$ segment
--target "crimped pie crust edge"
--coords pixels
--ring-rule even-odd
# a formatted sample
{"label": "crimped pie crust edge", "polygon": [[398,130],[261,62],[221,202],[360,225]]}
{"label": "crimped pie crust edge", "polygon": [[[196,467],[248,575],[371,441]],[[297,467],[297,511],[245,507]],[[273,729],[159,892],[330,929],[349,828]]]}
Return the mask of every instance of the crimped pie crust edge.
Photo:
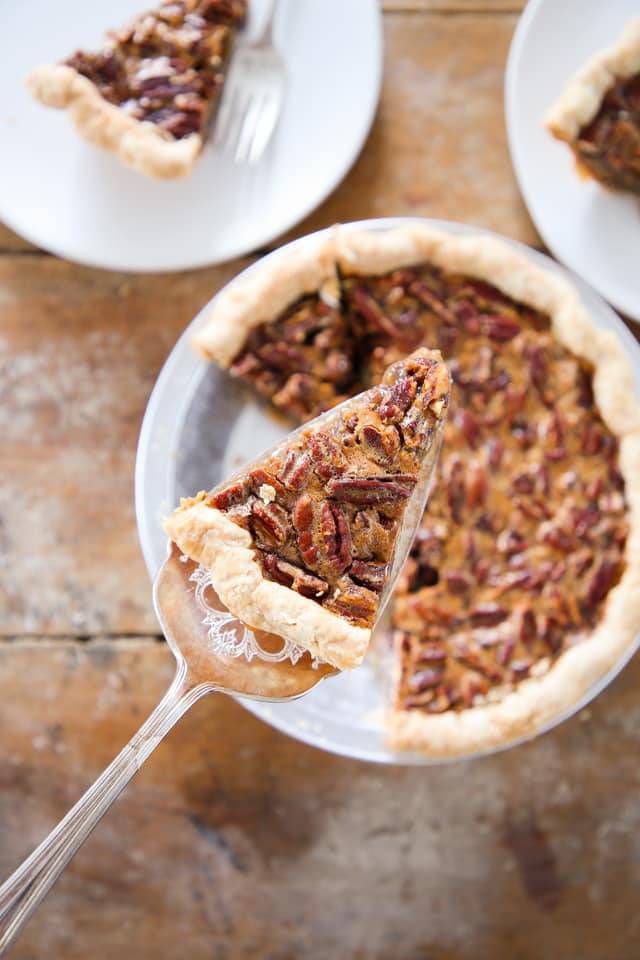
{"label": "crimped pie crust edge", "polygon": [[581,128],[591,121],[596,114],[607,91],[618,78],[626,78],[640,72],[640,17],[636,17],[628,24],[616,43],[595,55],[570,79],[564,91],[552,105],[545,116],[544,124],[555,137],[571,144],[576,141]]}
{"label": "crimped pie crust edge", "polygon": [[[463,273],[491,283],[507,295],[549,315],[553,334],[564,347],[593,366],[593,397],[604,422],[620,440],[620,463],[629,509],[629,534],[624,554],[625,570],[620,582],[608,594],[600,623],[588,638],[562,653],[545,675],[524,680],[499,702],[438,715],[426,715],[416,711],[390,710],[388,721],[388,745],[394,750],[414,750],[439,758],[498,747],[518,738],[531,735],[573,707],[633,646],[640,624],[640,412],[631,365],[616,335],[596,326],[575,290],[564,278],[531,262],[525,255],[495,236],[450,233],[426,224],[414,223],[382,231],[335,228],[316,246],[311,245],[258,267],[244,280],[238,281],[219,296],[198,339],[201,344],[203,335],[216,340],[215,360],[228,367],[252,327],[273,318],[303,294],[315,291],[332,276],[336,265],[343,273],[376,274],[429,262],[450,272]],[[320,257],[314,267],[315,250]]]}
{"label": "crimped pie crust edge", "polygon": [[163,178],[183,177],[190,173],[202,148],[202,138],[196,132],[181,140],[166,138],[155,124],[139,120],[126,114],[120,107],[105,100],[93,83],[70,66],[63,64],[50,64],[37,67],[27,75],[25,82],[31,94],[44,105],[68,110],[79,133],[84,139],[113,153],[125,164],[149,176]]}

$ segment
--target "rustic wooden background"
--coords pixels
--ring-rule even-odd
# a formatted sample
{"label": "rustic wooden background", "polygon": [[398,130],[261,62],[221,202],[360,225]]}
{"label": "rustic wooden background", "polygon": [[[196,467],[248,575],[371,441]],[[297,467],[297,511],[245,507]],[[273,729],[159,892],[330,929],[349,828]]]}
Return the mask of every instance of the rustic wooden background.
{"label": "rustic wooden background", "polygon": [[[589,709],[537,741],[489,759],[429,769],[382,768],[334,757],[289,740],[223,697],[205,699],[180,723],[83,848],[12,951],[15,960],[137,958],[295,960],[458,960],[491,956],[497,960],[635,960],[640,954],[640,708],[636,694],[640,665],[637,659]],[[184,326],[216,289],[262,252],[223,266],[176,275],[144,276],[87,269],[53,258],[0,227],[0,738],[0,874],[7,875],[89,785],[153,707],[172,676],[172,659],[159,638],[136,534],[132,500],[135,447],[146,400],[162,363]],[[413,213],[465,220],[540,246],[512,176],[503,119],[503,71],[521,3],[510,0],[385,0],[385,75],[380,109],[362,156],[334,195],[289,237],[341,220]]]}

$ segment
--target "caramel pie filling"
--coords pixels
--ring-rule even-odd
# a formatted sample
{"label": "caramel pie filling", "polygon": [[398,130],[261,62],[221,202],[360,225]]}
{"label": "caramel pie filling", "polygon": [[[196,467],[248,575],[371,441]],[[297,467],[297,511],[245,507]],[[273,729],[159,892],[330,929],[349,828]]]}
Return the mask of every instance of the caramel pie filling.
{"label": "caramel pie filling", "polygon": [[607,93],[596,115],[591,122],[580,130],[574,149],[580,166],[596,179],[611,188],[640,194],[640,73],[628,79],[619,79]]}
{"label": "caramel pie filling", "polygon": [[[342,277],[342,306],[327,306],[317,297],[305,297],[273,322],[255,328],[231,369],[271,396],[276,404],[299,420],[326,408],[336,399],[379,380],[386,366],[423,344],[440,349],[450,369],[453,386],[440,463],[422,526],[395,592],[393,614],[401,665],[397,707],[434,713],[468,708],[503,696],[525,678],[546,672],[561,652],[577,642],[597,624],[608,592],[621,577],[627,528],[624,482],[617,464],[617,440],[601,420],[592,395],[591,370],[553,337],[548,317],[510,299],[489,284],[427,265],[378,277]],[[357,507],[351,505],[349,519],[355,530]]]}
{"label": "caramel pie filling", "polygon": [[112,35],[98,53],[77,52],[65,62],[94,83],[103,98],[119,107],[135,119],[154,123],[170,138],[181,139],[193,133],[206,134],[213,107],[220,95],[234,31],[245,19],[248,0],[168,0],[154,10],[140,15],[126,28]]}
{"label": "caramel pie filling", "polygon": [[435,423],[445,415],[450,379],[438,353],[424,350],[389,368],[380,385],[317,426],[311,425],[248,473],[213,491],[207,503],[250,532],[263,575],[300,593],[356,626],[372,627],[389,572],[394,549],[407,504],[418,481],[420,467],[433,442]]}

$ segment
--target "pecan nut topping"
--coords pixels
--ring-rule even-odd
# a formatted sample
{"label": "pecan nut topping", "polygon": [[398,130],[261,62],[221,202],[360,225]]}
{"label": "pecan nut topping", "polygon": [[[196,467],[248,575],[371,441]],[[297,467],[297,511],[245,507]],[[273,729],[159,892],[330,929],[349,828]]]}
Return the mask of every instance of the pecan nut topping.
{"label": "pecan nut topping", "polygon": [[134,119],[154,124],[170,139],[180,140],[194,133],[205,136],[224,82],[224,73],[231,49],[234,29],[242,25],[246,17],[247,0],[166,0],[156,8],[140,15],[124,29],[111,34],[102,49],[95,53],[78,51],[66,60],[66,64],[91,81],[105,100],[119,107]]}
{"label": "pecan nut topping", "polygon": [[[256,358],[245,377],[259,386],[273,378],[281,387],[274,400],[300,420],[342,399],[344,394],[379,380],[386,365],[419,342],[439,347],[447,357],[453,380],[450,415],[445,428],[443,452],[425,518],[395,593],[393,611],[401,668],[398,707],[435,713],[466,709],[497,699],[521,682],[547,670],[564,649],[595,627],[607,596],[622,574],[627,525],[623,483],[617,461],[617,442],[600,417],[593,400],[590,369],[553,337],[548,316],[510,298],[488,283],[425,265],[378,276],[343,276],[341,307],[327,307],[319,297],[304,297],[273,322],[254,328],[234,368],[239,375],[248,357]],[[405,477],[379,477],[398,440],[407,451],[423,425],[414,421],[414,384],[409,380],[397,383],[377,409],[378,423],[367,417],[351,424],[371,471],[357,476],[327,468],[326,493],[349,514],[352,542],[351,580],[367,589],[378,589],[369,568],[385,559],[380,546],[385,524],[411,492]],[[304,367],[265,367],[263,346],[269,342],[295,343],[304,355]],[[322,336],[347,359],[342,379],[329,380],[316,340]],[[279,475],[285,485],[305,463],[291,462]],[[423,675],[427,665],[439,671],[439,680],[428,686]],[[315,537],[312,544],[326,564],[327,546]],[[333,562],[338,548],[329,536]]]}
{"label": "pecan nut topping", "polygon": [[[247,472],[210,493],[208,504],[251,533],[254,553],[266,577],[318,603],[327,610],[357,626],[372,627],[390,571],[396,539],[424,459],[432,445],[436,425],[443,418],[448,400],[449,379],[438,353],[423,350],[389,368],[381,384],[358,397],[345,408],[316,425],[312,423]],[[421,441],[404,444],[399,423],[408,413],[414,418]],[[374,432],[380,443],[371,440]]]}

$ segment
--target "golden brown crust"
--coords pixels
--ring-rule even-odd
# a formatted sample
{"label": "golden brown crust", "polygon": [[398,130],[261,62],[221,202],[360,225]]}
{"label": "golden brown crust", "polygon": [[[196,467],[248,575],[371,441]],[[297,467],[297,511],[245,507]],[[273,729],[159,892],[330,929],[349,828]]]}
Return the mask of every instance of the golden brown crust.
{"label": "golden brown crust", "polygon": [[277,256],[260,263],[248,274],[229,286],[215,300],[205,313],[202,326],[194,337],[194,345],[206,358],[215,360],[221,367],[228,368],[241,348],[252,328],[277,316],[298,299],[306,294],[319,292],[329,302],[336,302],[338,297],[338,282],[335,261],[335,242],[333,232],[328,232],[312,243],[308,243],[286,256]]}
{"label": "golden brown crust", "polygon": [[569,82],[565,90],[548,111],[544,119],[545,126],[558,139],[571,143],[575,141],[581,128],[590,122],[598,111],[605,94],[618,78],[629,78],[640,71],[640,16],[629,23],[616,43],[592,58]]}
{"label": "golden brown crust", "polygon": [[223,603],[240,619],[250,627],[276,634],[308,650],[313,656],[342,670],[353,668],[361,662],[369,643],[371,631],[351,624],[328,611],[315,602],[273,581],[265,579],[251,547],[252,541],[249,533],[218,510],[206,504],[206,493],[200,493],[196,498],[183,500],[179,509],[164,522],[164,529],[182,552],[211,571],[211,582]]}
{"label": "golden brown crust", "polygon": [[537,266],[521,253],[495,237],[449,234],[419,223],[383,232],[340,232],[336,241],[340,270],[355,273],[385,273],[394,268],[414,265],[428,261],[450,272],[457,272],[487,280],[507,295],[550,315],[553,333],[562,345],[594,366],[594,397],[603,419],[611,431],[621,439],[620,468],[624,477],[629,508],[630,531],[625,552],[625,574],[607,598],[601,623],[586,640],[564,653],[545,675],[525,680],[498,702],[461,711],[428,716],[418,711],[392,710],[388,726],[389,745],[396,750],[416,750],[439,758],[497,747],[519,737],[531,735],[575,705],[601,677],[605,675],[635,643],[640,624],[640,406],[636,400],[633,371],[616,335],[597,328],[573,287],[561,277]]}
{"label": "golden brown crust", "polygon": [[628,486],[631,530],[625,553],[626,569],[622,579],[607,597],[603,618],[597,628],[583,641],[565,651],[544,675],[524,680],[500,701],[458,712],[452,711],[436,716],[427,716],[418,712],[395,710],[388,716],[388,742],[391,749],[415,751],[442,758],[498,748],[518,739],[532,736],[571,710],[634,647],[640,623],[640,494],[638,482],[629,490],[629,477],[640,476],[640,434],[625,436],[621,442],[620,465]]}
{"label": "golden brown crust", "polygon": [[507,295],[550,315],[553,332],[559,342],[574,354],[588,361],[594,368],[594,390],[599,410],[607,426],[618,436],[640,429],[640,405],[630,400],[634,395],[634,380],[631,366],[616,335],[602,330],[595,325],[575,289],[562,277],[532,263],[523,253],[496,237],[491,236],[447,233],[425,224],[417,223],[386,231],[337,231],[336,246],[339,268],[344,273],[381,274],[393,269],[428,262],[450,272],[457,272],[488,281]]}
{"label": "golden brown crust", "polygon": [[[597,328],[575,289],[562,277],[531,262],[528,257],[500,239],[484,235],[452,234],[424,224],[417,223],[386,231],[358,231],[338,227],[326,242],[319,278],[330,274],[332,255],[342,273],[383,274],[395,268],[429,262],[449,272],[457,272],[488,281],[509,296],[549,315],[554,335],[562,345],[594,367],[594,398],[605,423],[620,440],[620,468],[625,480],[630,530],[625,552],[625,572],[619,584],[609,593],[599,627],[586,639],[561,655],[546,674],[523,681],[500,701],[461,711],[435,715],[397,710],[389,716],[389,746],[397,750],[417,750],[439,758],[497,747],[520,737],[530,736],[572,708],[634,645],[640,622],[640,407],[636,400],[632,367],[616,335]],[[269,263],[219,297],[210,322],[218,338],[214,357],[227,366],[239,350],[249,329],[274,317],[297,297],[312,290],[313,268],[302,270],[282,257],[272,267]],[[266,304],[255,317],[260,291],[265,294]],[[278,293],[279,276],[289,278],[282,294]],[[306,285],[295,280],[298,275],[306,277]],[[240,333],[234,325],[240,317]],[[225,331],[230,337],[225,348]]]}
{"label": "golden brown crust", "polygon": [[140,121],[130,116],[121,108],[105,100],[91,81],[69,66],[61,64],[39,66],[29,73],[25,82],[32,95],[44,105],[68,110],[79,133],[88,141],[112,152],[127,165],[147,175],[160,178],[172,178],[186,176],[191,172],[202,148],[202,138],[196,133],[177,141],[164,133],[153,123]]}

